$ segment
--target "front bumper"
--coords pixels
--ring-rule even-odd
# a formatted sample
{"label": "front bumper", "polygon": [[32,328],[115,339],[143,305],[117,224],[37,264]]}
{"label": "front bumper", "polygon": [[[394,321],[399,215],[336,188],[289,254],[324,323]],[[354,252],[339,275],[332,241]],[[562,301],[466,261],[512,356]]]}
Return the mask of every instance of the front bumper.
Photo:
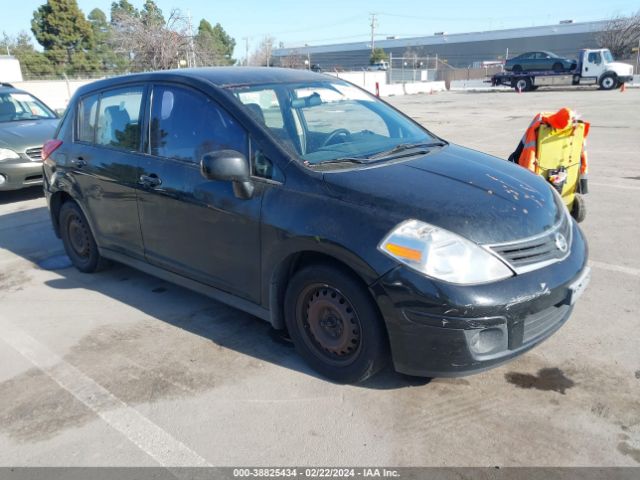
{"label": "front bumper", "polygon": [[43,167],[41,161],[35,161],[27,160],[21,159],[2,161],[0,163],[0,191],[15,190],[32,186],[42,185],[43,179]]}
{"label": "front bumper", "polygon": [[618,76],[618,81],[621,83],[628,83],[633,82],[633,75],[628,75],[626,76]]}
{"label": "front bumper", "polygon": [[573,309],[572,289],[587,273],[587,246],[579,227],[573,222],[574,233],[571,254],[564,260],[544,268],[485,285],[461,286],[435,281],[402,266],[388,272],[371,287],[387,326],[394,365],[397,371],[411,375],[433,377],[458,376],[474,373],[491,368],[525,352],[549,337],[567,321]]}

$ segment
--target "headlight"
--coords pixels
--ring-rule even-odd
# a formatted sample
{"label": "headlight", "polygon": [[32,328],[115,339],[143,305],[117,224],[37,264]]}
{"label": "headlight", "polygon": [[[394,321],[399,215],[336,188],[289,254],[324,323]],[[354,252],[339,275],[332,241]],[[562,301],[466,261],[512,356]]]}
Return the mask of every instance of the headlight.
{"label": "headlight", "polygon": [[496,257],[476,244],[458,235],[438,227],[416,220],[407,220],[394,228],[382,241],[378,246],[379,250],[413,269],[430,277],[458,284],[475,284],[496,281],[512,276],[513,272],[501,261]]}
{"label": "headlight", "polygon": [[6,160],[9,159],[16,159],[20,158],[18,154],[12,150],[8,149],[0,148],[0,161]]}

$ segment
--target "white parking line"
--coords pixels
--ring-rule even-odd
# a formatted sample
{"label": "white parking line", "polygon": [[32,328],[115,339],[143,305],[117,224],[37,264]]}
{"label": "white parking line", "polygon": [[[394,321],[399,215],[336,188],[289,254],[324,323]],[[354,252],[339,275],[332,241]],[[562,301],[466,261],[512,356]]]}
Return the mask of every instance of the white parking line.
{"label": "white parking line", "polygon": [[194,466],[194,467],[211,466],[206,460],[135,409],[129,406],[80,370],[68,363],[44,345],[5,319],[0,318],[1,340],[21,354],[58,384],[90,409],[110,426],[121,433],[162,466],[169,467]]}
{"label": "white parking line", "polygon": [[640,277],[640,269],[637,269],[629,267],[612,264],[596,261],[589,261],[589,264],[594,267],[616,272],[623,273],[634,276]]}
{"label": "white parking line", "polygon": [[614,183],[603,183],[593,182],[589,181],[589,185],[601,186],[605,187],[609,187],[617,189],[636,190],[640,190],[640,186],[622,185]]}

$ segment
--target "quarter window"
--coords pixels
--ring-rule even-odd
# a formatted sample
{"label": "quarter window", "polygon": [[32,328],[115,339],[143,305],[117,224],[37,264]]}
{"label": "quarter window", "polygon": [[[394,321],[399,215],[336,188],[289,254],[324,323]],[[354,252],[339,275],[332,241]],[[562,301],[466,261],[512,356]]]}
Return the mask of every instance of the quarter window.
{"label": "quarter window", "polygon": [[150,131],[150,151],[152,155],[198,163],[204,154],[213,151],[227,149],[235,150],[247,155],[248,138],[245,130],[225,111],[217,106],[209,97],[189,89],[172,86],[155,86],[153,92]]}
{"label": "quarter window", "polygon": [[99,99],[98,95],[92,95],[81,100],[78,105],[77,124],[76,140],[83,142],[94,143],[96,125],[96,114]]}
{"label": "quarter window", "polygon": [[102,145],[125,150],[138,150],[140,142],[140,129],[141,110],[144,88],[140,87],[131,88],[114,90],[103,93],[100,102],[96,136],[96,144]]}

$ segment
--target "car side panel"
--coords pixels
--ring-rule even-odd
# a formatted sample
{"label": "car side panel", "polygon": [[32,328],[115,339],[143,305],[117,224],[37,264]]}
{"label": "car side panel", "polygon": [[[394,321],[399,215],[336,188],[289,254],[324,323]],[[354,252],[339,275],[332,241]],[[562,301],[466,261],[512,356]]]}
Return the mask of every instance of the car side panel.
{"label": "car side panel", "polygon": [[298,167],[291,167],[289,171],[287,187],[274,187],[265,192],[263,200],[261,233],[262,239],[262,305],[269,305],[272,283],[280,265],[288,259],[301,252],[312,252],[327,255],[348,266],[368,285],[372,283],[397,264],[376,250],[385,233],[405,218],[388,211],[384,212],[342,201],[326,194],[320,176],[309,175],[306,181],[296,182],[291,172]]}

